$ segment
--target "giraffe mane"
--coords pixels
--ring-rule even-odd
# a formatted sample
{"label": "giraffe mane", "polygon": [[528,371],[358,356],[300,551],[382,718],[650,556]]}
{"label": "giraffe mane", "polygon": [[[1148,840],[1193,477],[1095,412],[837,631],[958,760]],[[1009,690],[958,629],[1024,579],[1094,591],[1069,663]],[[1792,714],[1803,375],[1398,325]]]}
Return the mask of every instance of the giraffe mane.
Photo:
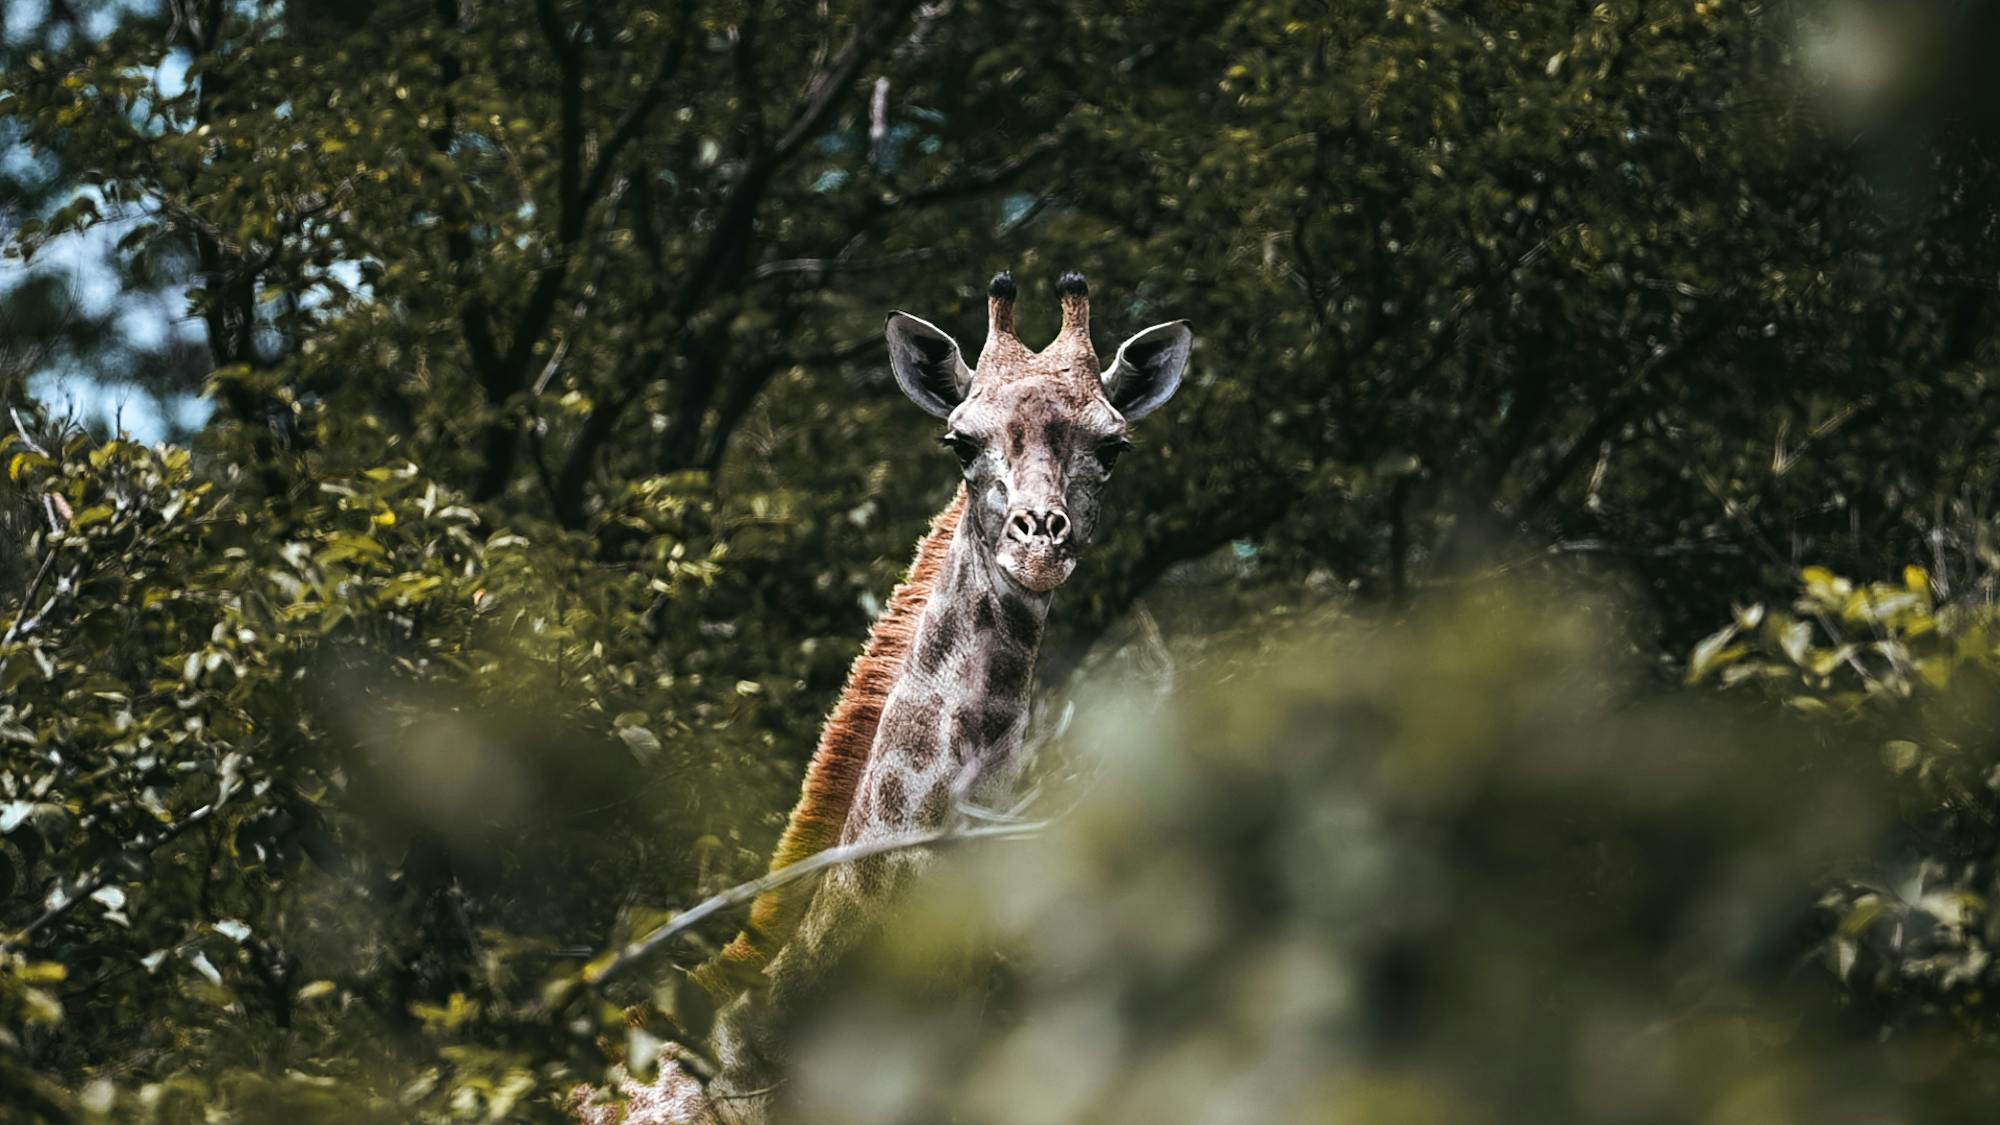
{"label": "giraffe mane", "polygon": [[[935,516],[919,544],[906,579],[894,589],[864,648],[851,667],[843,693],[829,713],[794,806],[770,860],[769,870],[774,873],[838,844],[872,748],[884,706],[914,640],[918,622],[944,568],[950,545],[966,504],[963,487],[952,502]],[[817,886],[814,880],[799,880],[766,892],[752,902],[744,928],[727,946],[692,973],[693,980],[721,1001],[745,990],[796,931]]]}

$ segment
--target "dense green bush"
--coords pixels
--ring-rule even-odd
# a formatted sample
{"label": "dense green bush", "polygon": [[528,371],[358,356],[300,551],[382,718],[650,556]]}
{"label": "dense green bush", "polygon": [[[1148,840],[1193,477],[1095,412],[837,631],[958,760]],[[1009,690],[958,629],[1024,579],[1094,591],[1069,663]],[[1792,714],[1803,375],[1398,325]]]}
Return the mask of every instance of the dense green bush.
{"label": "dense green bush", "polygon": [[8,1044],[6,1083],[43,1106],[151,1112],[176,1121],[198,1107],[257,1115],[278,1104],[401,1120],[416,1112],[503,1119],[525,1098],[569,1082],[572,1046],[603,1064],[589,1036],[565,1025],[560,967],[580,964],[628,902],[697,883],[704,828],[750,820],[742,808],[710,801],[702,779],[736,762],[725,739],[704,738],[701,761],[680,761],[691,742],[667,723],[696,724],[705,713],[638,625],[714,575],[714,560],[686,552],[667,496],[646,496],[647,567],[579,566],[573,547],[489,526],[456,495],[403,463],[321,482],[290,539],[193,466],[188,450],[59,434],[44,445],[18,435],[7,442],[12,486],[47,523],[24,544],[38,565],[25,612],[11,619],[0,653],[4,876],[9,902],[10,1007],[27,1021]]}
{"label": "dense green bush", "polygon": [[1993,737],[2000,714],[2000,610],[1992,598],[1992,529],[1982,526],[1966,537],[1938,530],[1937,572],[1910,565],[1901,582],[1858,584],[1819,567],[1805,569],[1798,597],[1785,609],[1751,605],[1696,649],[1689,674],[1766,694],[1805,716],[1842,753],[1879,754],[1897,802],[1899,831],[1874,856],[1842,869],[1822,904],[1834,917],[1819,945],[1826,961],[1860,1009],[1891,1027],[1918,1028],[1941,1025],[1984,1045],[1993,1041],[1992,958],[2000,927],[1991,906],[2000,892],[1995,846],[2000,840],[2000,742]]}

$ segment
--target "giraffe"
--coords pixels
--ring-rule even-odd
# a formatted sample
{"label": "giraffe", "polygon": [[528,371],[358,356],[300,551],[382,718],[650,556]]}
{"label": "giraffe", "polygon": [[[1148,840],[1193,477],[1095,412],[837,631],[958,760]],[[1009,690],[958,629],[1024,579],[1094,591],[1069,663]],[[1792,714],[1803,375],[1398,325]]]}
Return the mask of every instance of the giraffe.
{"label": "giraffe", "polygon": [[[1096,527],[1106,481],[1130,444],[1128,425],[1166,403],[1181,382],[1193,341],[1185,320],[1153,325],[1123,342],[1109,368],[1101,368],[1089,334],[1088,284],[1080,273],[1065,273],[1056,284],[1063,320],[1055,341],[1037,353],[1015,334],[1015,280],[1003,270],[988,288],[988,334],[976,368],[966,364],[958,344],[939,327],[905,312],[892,313],[885,328],[894,380],[914,404],[947,423],[939,442],[957,459],[962,485],[919,544],[908,579],[891,597],[832,712],[770,866],[776,871],[829,846],[870,842],[940,826],[959,803],[996,805],[1018,778],[1034,661],[1053,592],[1067,580]],[[723,1003],[713,1041],[723,1069],[707,1091],[671,1062],[651,1087],[628,1083],[626,1117],[604,1102],[572,1104],[587,1125],[765,1121],[773,1113],[786,1016],[797,1013],[928,860],[924,850],[885,852],[772,891],[753,904],[745,930],[694,977]]]}

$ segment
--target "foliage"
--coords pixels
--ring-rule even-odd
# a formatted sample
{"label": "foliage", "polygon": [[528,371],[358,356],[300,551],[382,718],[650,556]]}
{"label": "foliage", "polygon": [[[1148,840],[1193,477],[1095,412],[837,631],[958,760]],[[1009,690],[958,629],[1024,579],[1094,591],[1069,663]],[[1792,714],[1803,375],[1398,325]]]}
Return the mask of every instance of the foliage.
{"label": "foliage", "polygon": [[[741,818],[740,809],[699,810],[698,776],[729,758],[678,769],[657,713],[689,723],[702,707],[677,704],[671,675],[645,641],[617,635],[713,573],[657,528],[647,569],[578,570],[573,550],[486,525],[461,498],[402,463],[323,482],[296,539],[282,539],[198,471],[186,450],[72,436],[54,446],[11,441],[10,477],[49,520],[28,546],[43,563],[0,649],[0,737],[7,741],[0,874],[20,912],[9,918],[9,1005],[29,1020],[9,1045],[3,1080],[43,1104],[178,1121],[195,1106],[256,1117],[280,1103],[323,1119],[508,1118],[525,1098],[573,1080],[576,1051],[603,1065],[590,1037],[560,1023],[580,957],[559,947],[600,940],[621,900],[609,893],[592,912],[567,880],[574,869],[618,870],[631,892],[693,882],[699,823]],[[91,1077],[71,1100],[34,1075],[51,1069]],[[591,807],[620,787],[651,799],[625,807]],[[125,1085],[115,1077],[136,1065],[158,1077]],[[627,865],[657,864],[656,879],[631,879]],[[172,1061],[228,1060],[220,1070]]]}
{"label": "foliage", "polygon": [[[900,1083],[922,1073],[976,1118],[1136,1114],[1231,1065],[1328,1069],[1332,1087],[1272,1096],[1303,1114],[1619,1118],[1620,1090],[1660,1091],[1659,1117],[1825,1118],[1955,1105],[1955,1057],[1984,1047],[1994,808],[1985,734],[1993,655],[1977,535],[1944,567],[1932,533],[1994,485],[1992,124],[1982,51],[2000,5],[1920,3],[1859,86],[1823,62],[1851,48],[1840,7],[1619,0],[1593,5],[1221,0],[1054,5],[1032,0],[345,2],[67,0],[8,18],[0,53],[0,407],[0,773],[0,1096],[47,1117],[432,1120],[552,1116],[563,1087],[704,1023],[670,966],[608,990],[585,978],[592,957],[760,868],[826,705],[951,473],[881,369],[875,325],[902,306],[977,346],[984,278],[1015,268],[1026,336],[1054,328],[1046,280],[1072,266],[1092,274],[1101,341],[1168,317],[1195,323],[1194,372],[1113,485],[1107,530],[1058,604],[1043,677],[1084,715],[1119,714],[1108,681],[1171,650],[1186,697],[1126,732],[1078,725],[1074,753],[1122,760],[1047,841],[980,853],[965,884],[1075,944],[1021,942],[1011,1018],[872,1079],[879,1119],[924,1111]],[[90,382],[217,409],[161,447],[61,424],[37,397]],[[1667,683],[1590,677],[1606,652],[1683,652],[1736,604],[1764,605],[1695,650],[1694,677],[1799,713],[1776,733],[1721,700],[1652,705]],[[1704,1074],[1709,1047],[1594,1055],[1590,1037],[1660,1016],[1700,1041],[1818,1016],[1828,983],[1850,1008],[1790,1046]],[[1741,948],[1678,935],[1741,919],[1830,971],[1793,977],[1753,964],[1742,1023],[1681,992],[1661,960],[1727,977]],[[1394,615],[1526,570],[1562,594],[1508,616]],[[1158,1034],[1063,1068],[1030,1065],[1111,1010]],[[1941,1078],[1901,1100],[1868,1042],[1888,1029]],[[1301,892],[1294,837],[1371,868]],[[1297,970],[1309,985],[1291,1016],[1236,991]],[[1571,962],[1588,969],[1545,1028],[1522,1017]],[[1185,836],[1169,862],[1121,849],[1119,833]],[[680,1022],[626,1030],[612,1005],[645,998]],[[1278,1046],[1249,1062],[1215,1040],[1236,1022]],[[1024,885],[1022,861],[1060,863],[1064,900]],[[1137,740],[1184,790],[1130,781]],[[1860,589],[1832,574],[1893,574],[1924,558],[1923,578]],[[1628,744],[1672,758],[1635,790]],[[1850,833],[1809,816],[1819,797],[1862,818]],[[1432,724],[1437,699],[1465,700],[1463,729]],[[1705,883],[1660,857],[1696,855]]]}
{"label": "foliage", "polygon": [[[802,1029],[794,1119],[833,1122],[1000,1122],[1411,1121],[1679,1122],[1980,1121],[1989,1111],[1992,1082],[1983,1045],[1899,1023],[1878,1042],[1875,1013],[1842,1007],[1832,967],[1817,957],[1816,885],[1833,863],[1877,853],[1907,791],[1853,731],[1833,737],[1698,693],[1662,693],[1647,685],[1647,665],[1619,641],[1620,614],[1506,586],[1458,602],[1441,599],[1398,621],[1305,619],[1249,648],[1227,644],[1181,663],[1182,686],[1167,697],[1101,691],[1068,742],[1083,780],[1052,795],[1065,814],[1039,838],[955,855],[894,926],[878,975]],[[967,941],[997,944],[1004,963],[978,1014],[909,997],[895,987],[907,968]]]}
{"label": "foliage", "polygon": [[[1899,99],[1877,126],[1938,139],[1887,180],[1878,141],[1840,145],[1810,95],[1790,14],[1747,6],[1618,2],[1590,8],[1255,3],[1099,5],[1084,14],[972,0],[939,9],[895,2],[783,21],[759,3],[572,9],[561,4],[201,6],[17,58],[3,115],[46,164],[74,170],[75,191],[25,212],[15,249],[32,263],[63,231],[119,228],[127,255],[182,285],[204,325],[213,383],[268,490],[391,446],[479,500],[618,540],[603,515],[632,482],[691,468],[770,485],[733,448],[813,466],[819,493],[866,497],[880,465],[907,477],[919,417],[888,410],[870,326],[901,304],[973,338],[984,272],[1009,263],[1025,278],[1083,264],[1098,275],[1112,331],[1164,316],[1191,317],[1202,341],[1190,396],[1159,428],[1087,604],[1054,655],[1061,672],[1165,570],[1247,540],[1274,582],[1333,572],[1363,591],[1396,595],[1504,557],[1620,562],[1677,636],[1691,638],[1722,606],[1687,592],[1778,584],[1807,558],[1868,551],[1876,569],[1905,554],[1937,506],[1983,486],[1994,403],[1983,370],[1999,251],[1984,196],[1985,135],[1932,101]],[[164,36],[188,71],[177,91],[153,77]],[[828,420],[799,403],[851,401]],[[785,564],[822,557],[799,543]]]}
{"label": "foliage", "polygon": [[2000,823],[2000,751],[1991,738],[2000,691],[2000,612],[1992,599],[1992,530],[1982,525],[1964,537],[1939,531],[1938,572],[1908,566],[1901,582],[1858,584],[1818,567],[1806,568],[1790,612],[1752,606],[1697,647],[1689,675],[1763,691],[1827,729],[1840,744],[1874,748],[1897,781],[1902,833],[1870,862],[1850,868],[1822,902],[1837,918],[1820,943],[1827,963],[1870,1015],[1889,1024],[1918,1027],[1941,1020],[1981,1042],[1990,1042],[1994,1013],[1988,996],[1995,941],[2000,939],[1990,906],[2000,891],[1992,848]]}

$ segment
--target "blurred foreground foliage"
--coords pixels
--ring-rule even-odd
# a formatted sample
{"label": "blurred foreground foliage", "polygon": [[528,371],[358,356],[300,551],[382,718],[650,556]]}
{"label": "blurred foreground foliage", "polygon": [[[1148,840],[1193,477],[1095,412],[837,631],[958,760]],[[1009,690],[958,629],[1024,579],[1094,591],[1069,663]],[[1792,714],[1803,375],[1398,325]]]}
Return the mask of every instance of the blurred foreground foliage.
{"label": "blurred foreground foliage", "polygon": [[[1948,806],[1861,731],[1662,687],[1619,636],[1620,615],[1523,588],[1494,587],[1391,623],[1317,616],[1186,659],[1170,697],[1102,695],[1072,730],[1073,805],[1038,839],[957,856],[911,906],[880,969],[891,980],[935,943],[997,945],[1004,963],[982,1005],[902,1005],[878,976],[807,1025],[793,1093],[801,1122],[923,1122],[1796,1122],[1983,1121],[1997,1092],[1987,1041],[1948,1017],[1982,1002],[1991,922],[1983,894],[1930,887],[1906,900],[1850,895]],[[1964,751],[2000,764],[1990,740]]]}
{"label": "blurred foreground foliage", "polygon": [[[9,11],[0,72],[0,407],[0,1091],[4,1111],[64,1120],[490,1120],[551,1117],[566,1086],[660,1049],[615,1006],[645,998],[697,1035],[705,1015],[667,964],[600,991],[591,958],[760,867],[826,706],[951,472],[881,369],[875,326],[903,306],[978,346],[983,278],[1013,266],[1027,335],[1054,328],[1046,278],[1072,266],[1092,274],[1104,336],[1185,315],[1199,339],[1189,383],[1113,488],[1107,532],[1059,603],[1043,666],[1078,708],[1049,793],[1080,803],[1040,841],[968,854],[939,900],[1010,949],[983,1026],[881,1018],[881,996],[827,1014],[796,1082],[819,1120],[975,1119],[1945,1120],[1986,1094],[1996,822],[1986,500],[1996,485],[1995,286],[1990,3],[1910,3],[1886,36],[1868,5],[1135,2],[578,3],[70,1]],[[216,420],[161,447],[75,430],[36,401],[67,380],[210,398]],[[1130,667],[1178,676],[1170,703],[1120,695]],[[685,964],[729,922],[672,950]]]}

